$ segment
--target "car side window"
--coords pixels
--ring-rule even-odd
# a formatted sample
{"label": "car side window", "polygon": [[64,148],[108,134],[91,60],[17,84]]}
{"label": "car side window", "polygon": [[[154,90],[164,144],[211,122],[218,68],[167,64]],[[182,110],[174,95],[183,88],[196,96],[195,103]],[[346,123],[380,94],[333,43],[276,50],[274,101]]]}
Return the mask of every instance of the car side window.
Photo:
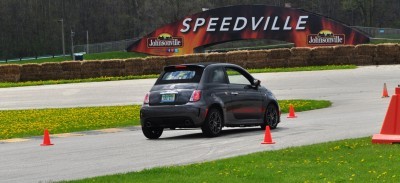
{"label": "car side window", "polygon": [[218,68],[214,70],[211,73],[210,83],[227,83],[226,79],[225,72],[222,68]]}
{"label": "car side window", "polygon": [[242,74],[236,70],[231,68],[226,68],[227,76],[228,74],[229,83],[232,84],[238,84],[247,85],[251,85],[251,82]]}

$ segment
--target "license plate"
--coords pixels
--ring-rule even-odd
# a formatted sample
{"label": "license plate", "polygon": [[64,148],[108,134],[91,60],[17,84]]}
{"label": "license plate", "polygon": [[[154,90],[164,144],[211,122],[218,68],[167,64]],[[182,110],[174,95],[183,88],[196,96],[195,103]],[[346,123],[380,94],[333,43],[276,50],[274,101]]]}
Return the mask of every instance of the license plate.
{"label": "license plate", "polygon": [[161,101],[162,102],[174,102],[175,100],[175,94],[162,94]]}

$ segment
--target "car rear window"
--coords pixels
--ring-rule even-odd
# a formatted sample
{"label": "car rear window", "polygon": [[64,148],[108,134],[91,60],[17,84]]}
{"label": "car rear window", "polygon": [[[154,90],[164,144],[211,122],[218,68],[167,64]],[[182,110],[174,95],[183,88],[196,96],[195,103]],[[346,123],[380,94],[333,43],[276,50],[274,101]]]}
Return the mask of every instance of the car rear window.
{"label": "car rear window", "polygon": [[203,68],[199,67],[186,67],[182,68],[167,67],[165,70],[160,76],[156,83],[156,84],[160,84],[179,83],[197,83],[200,81],[202,73],[203,73]]}
{"label": "car rear window", "polygon": [[163,77],[162,80],[182,80],[193,79],[195,75],[196,71],[188,70],[178,70],[180,71],[176,71],[166,72]]}

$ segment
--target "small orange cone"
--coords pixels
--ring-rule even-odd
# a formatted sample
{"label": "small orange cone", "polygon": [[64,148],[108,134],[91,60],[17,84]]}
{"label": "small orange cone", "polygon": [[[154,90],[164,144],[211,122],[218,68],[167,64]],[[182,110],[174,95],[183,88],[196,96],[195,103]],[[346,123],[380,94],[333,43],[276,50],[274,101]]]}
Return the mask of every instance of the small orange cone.
{"label": "small orange cone", "polygon": [[400,143],[400,84],[399,86],[395,88],[395,93],[392,97],[385,117],[381,130],[380,134],[374,134],[372,138],[372,143],[381,144],[387,144]]}
{"label": "small orange cone", "polygon": [[292,104],[290,104],[289,107],[289,113],[287,117],[288,118],[297,118],[297,116],[295,114],[294,108]]}
{"label": "small orange cone", "polygon": [[272,135],[271,137],[270,127],[268,126],[266,126],[264,141],[260,144],[274,144],[276,143],[272,141]]}
{"label": "small orange cone", "polygon": [[389,97],[386,85],[386,83],[384,83],[383,91],[382,98],[386,98]]}
{"label": "small orange cone", "polygon": [[45,129],[44,131],[43,144],[42,142],[41,146],[50,146],[55,144],[51,144],[50,139],[49,133],[47,129]]}

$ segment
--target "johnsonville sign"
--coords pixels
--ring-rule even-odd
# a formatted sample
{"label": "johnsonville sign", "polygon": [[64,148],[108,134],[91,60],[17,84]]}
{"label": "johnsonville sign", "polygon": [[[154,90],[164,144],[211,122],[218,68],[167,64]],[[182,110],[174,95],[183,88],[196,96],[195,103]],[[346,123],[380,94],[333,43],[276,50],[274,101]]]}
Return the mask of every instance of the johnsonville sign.
{"label": "johnsonville sign", "polygon": [[159,55],[163,56],[189,54],[194,52],[195,48],[201,48],[221,43],[232,41],[250,39],[267,39],[280,40],[293,43],[298,47],[332,46],[333,45],[352,45],[365,43],[369,43],[369,38],[360,32],[332,19],[306,11],[297,9],[259,5],[242,5],[236,6],[223,7],[202,12],[186,17],[176,22],[162,26],[128,47],[128,51],[145,53],[153,55]]}

